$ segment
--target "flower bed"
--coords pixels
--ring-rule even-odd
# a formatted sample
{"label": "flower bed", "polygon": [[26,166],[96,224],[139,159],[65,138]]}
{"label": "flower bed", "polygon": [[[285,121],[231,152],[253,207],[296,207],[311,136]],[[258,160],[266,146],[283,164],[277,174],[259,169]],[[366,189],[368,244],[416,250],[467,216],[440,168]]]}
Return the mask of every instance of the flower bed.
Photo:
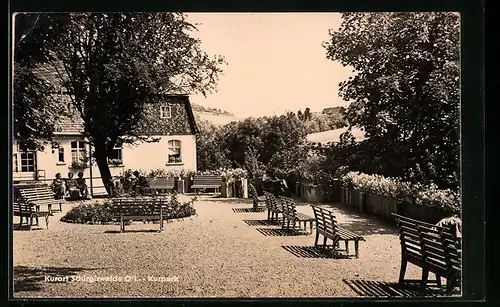
{"label": "flower bed", "polygon": [[393,221],[392,213],[396,213],[417,219],[434,223],[444,217],[450,216],[455,213],[460,214],[461,210],[461,202],[459,194],[450,190],[440,190],[434,183],[427,186],[419,184],[412,184],[393,178],[389,178],[378,175],[371,175],[355,172],[349,172],[342,177],[343,186],[342,191],[342,203],[355,207],[360,211],[379,216],[389,221]]}
{"label": "flower bed", "polygon": [[[74,207],[61,218],[61,221],[72,223],[105,225],[113,223],[113,217],[111,204],[108,200],[103,203],[95,202],[81,205]],[[172,219],[188,217],[196,214],[196,211],[193,206],[196,197],[187,202],[180,203],[175,195],[172,195],[169,213],[166,215],[166,219]]]}

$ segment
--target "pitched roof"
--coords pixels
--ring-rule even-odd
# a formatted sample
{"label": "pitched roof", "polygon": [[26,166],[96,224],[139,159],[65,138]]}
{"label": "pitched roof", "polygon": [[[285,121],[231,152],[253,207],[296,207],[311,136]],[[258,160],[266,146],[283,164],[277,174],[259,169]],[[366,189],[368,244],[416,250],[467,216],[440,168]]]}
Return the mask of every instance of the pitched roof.
{"label": "pitched roof", "polygon": [[57,63],[57,69],[51,64],[43,64],[39,65],[35,68],[34,69],[34,73],[38,75],[40,78],[49,83],[50,83],[56,87],[62,87],[63,85],[63,81],[60,76],[60,74],[66,78],[67,78],[64,68],[60,62],[58,65]]}
{"label": "pitched roof", "polygon": [[335,113],[341,114],[340,113],[345,110],[345,108],[341,106],[336,106],[338,107],[334,107],[324,108],[322,111],[322,113],[326,113],[330,114]]}
{"label": "pitched roof", "polygon": [[83,133],[84,129],[84,122],[82,118],[78,115],[75,115],[71,116],[63,116],[56,122],[55,127],[55,134],[58,135],[77,135]]}
{"label": "pitched roof", "polygon": [[[80,135],[84,130],[84,122],[76,109],[72,115],[68,116],[61,116],[55,125],[55,135]],[[41,78],[47,82],[52,83],[56,88],[59,87],[62,91],[63,83],[61,78],[61,74],[64,78],[66,74],[61,62],[57,64],[57,71],[53,64],[46,64],[40,65],[35,69],[35,73]],[[175,90],[170,93],[160,96],[165,97],[179,97],[184,104],[188,118],[190,129],[193,134],[198,134],[200,130],[198,130],[189,98],[189,96],[187,92],[180,90]],[[61,102],[67,104],[71,102],[69,95],[65,93],[58,96]]]}

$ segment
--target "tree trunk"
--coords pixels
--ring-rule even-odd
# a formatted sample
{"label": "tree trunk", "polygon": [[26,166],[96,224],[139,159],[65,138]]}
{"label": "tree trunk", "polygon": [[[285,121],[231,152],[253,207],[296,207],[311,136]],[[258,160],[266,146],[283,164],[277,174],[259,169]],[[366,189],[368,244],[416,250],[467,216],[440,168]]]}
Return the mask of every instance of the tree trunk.
{"label": "tree trunk", "polygon": [[101,176],[102,181],[105,187],[107,193],[109,197],[115,197],[114,190],[114,185],[112,181],[112,178],[107,159],[106,146],[100,146],[96,145],[94,149],[94,156],[96,160]]}

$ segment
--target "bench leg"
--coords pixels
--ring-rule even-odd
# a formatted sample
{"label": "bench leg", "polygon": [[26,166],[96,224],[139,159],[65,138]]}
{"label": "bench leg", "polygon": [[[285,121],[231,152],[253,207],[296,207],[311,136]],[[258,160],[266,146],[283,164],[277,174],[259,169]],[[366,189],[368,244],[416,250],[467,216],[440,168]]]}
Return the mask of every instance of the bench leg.
{"label": "bench leg", "polygon": [[422,270],[421,290],[424,291],[425,291],[426,286],[428,278],[429,272],[429,270],[424,268]]}
{"label": "bench leg", "polygon": [[49,216],[47,216],[49,215],[45,216],[46,229],[49,229]]}
{"label": "bench leg", "polygon": [[346,251],[347,255],[349,255],[349,247],[348,240],[344,240]]}
{"label": "bench leg", "polygon": [[457,282],[459,281],[457,277],[457,275],[453,274],[451,275],[446,277],[446,295],[452,295],[455,285],[461,285]]}
{"label": "bench leg", "polygon": [[124,230],[124,223],[123,216],[120,216],[120,232],[121,234]]}
{"label": "bench leg", "polygon": [[402,258],[400,272],[399,279],[398,283],[401,284],[404,282],[404,278],[407,266],[407,261],[403,254]]}
{"label": "bench leg", "polygon": [[327,244],[327,238],[328,237],[324,236],[323,245],[323,249],[326,250]]}
{"label": "bench leg", "polygon": [[438,286],[438,287],[442,287],[441,278],[441,276],[437,274],[436,275],[436,282]]}
{"label": "bench leg", "polygon": [[310,234],[314,233],[313,232],[313,228],[312,230],[313,226],[313,221],[310,221]]}
{"label": "bench leg", "polygon": [[315,241],[314,246],[317,247],[319,239],[319,233],[320,232],[316,231]]}
{"label": "bench leg", "polygon": [[358,253],[359,241],[357,240],[355,240],[355,257],[358,258],[359,258],[359,251]]}

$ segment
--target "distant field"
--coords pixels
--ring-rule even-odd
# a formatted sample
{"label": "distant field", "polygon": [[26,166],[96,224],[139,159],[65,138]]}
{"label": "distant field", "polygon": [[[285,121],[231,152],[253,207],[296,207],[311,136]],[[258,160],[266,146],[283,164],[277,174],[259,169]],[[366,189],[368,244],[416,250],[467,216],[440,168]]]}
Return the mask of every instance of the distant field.
{"label": "distant field", "polygon": [[211,113],[203,112],[195,112],[197,116],[199,116],[200,119],[209,121],[213,123],[215,125],[219,125],[221,126],[229,123],[233,121],[239,121],[242,119],[240,118],[235,116],[225,115],[216,115]]}
{"label": "distant field", "polygon": [[[307,135],[307,140],[313,142],[325,143],[332,142],[339,142],[340,138],[340,135],[345,132],[348,128],[339,128],[341,129],[330,130],[317,133],[314,133]],[[355,136],[356,140],[356,141],[360,141],[364,140],[365,136],[364,135],[364,131],[363,131],[358,128],[353,128],[351,133]]]}

